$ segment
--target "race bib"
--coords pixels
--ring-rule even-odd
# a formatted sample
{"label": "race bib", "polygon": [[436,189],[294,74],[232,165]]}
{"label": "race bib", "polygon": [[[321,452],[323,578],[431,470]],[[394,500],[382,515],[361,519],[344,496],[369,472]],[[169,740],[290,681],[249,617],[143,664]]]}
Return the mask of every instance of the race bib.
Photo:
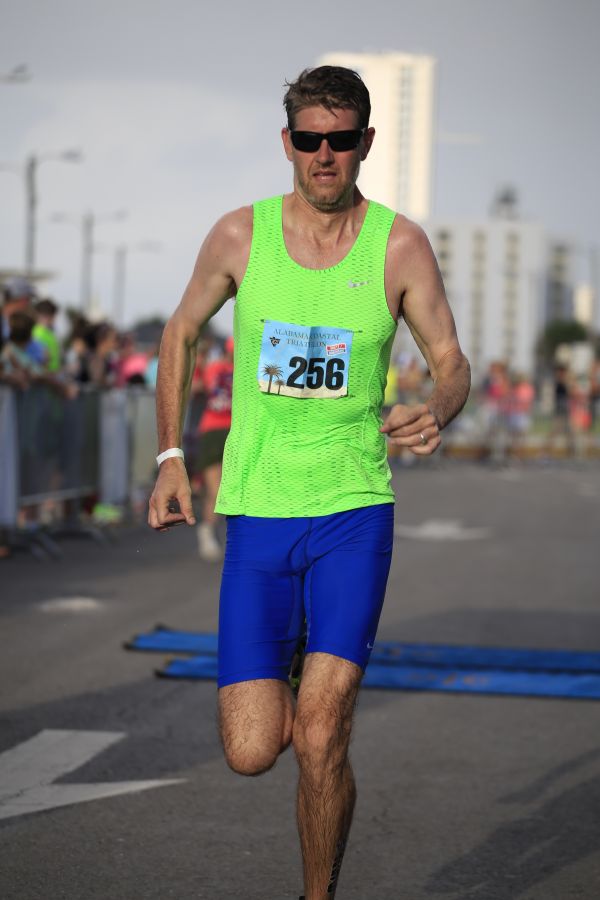
{"label": "race bib", "polygon": [[257,377],[260,391],[274,395],[302,398],[335,398],[347,396],[348,391],[348,380],[353,331],[317,326],[307,327],[266,319],[263,332]]}

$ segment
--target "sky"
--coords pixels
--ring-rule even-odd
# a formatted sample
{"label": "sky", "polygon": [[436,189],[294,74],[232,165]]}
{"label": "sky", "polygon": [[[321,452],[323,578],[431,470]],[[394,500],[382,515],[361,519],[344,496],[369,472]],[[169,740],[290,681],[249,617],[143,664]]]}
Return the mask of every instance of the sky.
{"label": "sky", "polygon": [[[426,53],[438,59],[433,216],[460,219],[486,218],[495,192],[507,184],[517,189],[522,217],[541,222],[554,237],[580,242],[583,256],[600,243],[599,208],[600,116],[598,112],[600,5],[596,0],[374,0],[304,0],[295,4],[262,0],[207,3],[203,0],[18,0],[0,0],[0,269],[22,265],[24,257],[24,160],[78,148],[84,156],[81,163],[45,159],[38,164],[39,201],[36,264],[55,273],[46,290],[63,306],[80,304],[81,218],[89,210],[96,216],[93,286],[97,309],[109,318],[113,313],[115,247],[127,244],[125,325],[155,315],[167,317],[174,309],[189,278],[200,245],[215,220],[229,210],[290,189],[291,171],[281,146],[283,84],[329,51]],[[33,77],[23,84],[9,84],[1,78],[19,64],[26,64]],[[225,334],[232,318],[228,303],[214,323]],[[127,217],[116,221],[115,212],[125,210]],[[52,221],[60,213],[67,221]]]}

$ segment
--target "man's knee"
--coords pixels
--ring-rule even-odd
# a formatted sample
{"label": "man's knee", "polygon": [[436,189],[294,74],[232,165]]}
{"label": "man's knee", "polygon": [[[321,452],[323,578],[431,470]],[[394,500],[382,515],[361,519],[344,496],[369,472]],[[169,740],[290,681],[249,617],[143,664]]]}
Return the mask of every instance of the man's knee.
{"label": "man's knee", "polygon": [[338,714],[331,710],[322,710],[306,709],[297,713],[293,728],[293,741],[294,749],[300,768],[316,776],[320,773],[343,766],[346,759],[352,724],[352,717]]}
{"label": "man's knee", "polygon": [[291,741],[291,737],[285,742],[265,742],[261,736],[250,736],[246,735],[240,739],[233,738],[228,741],[223,740],[223,748],[226,761],[229,767],[238,774],[249,776],[258,776],[270,770],[275,764],[279,756],[287,747]]}
{"label": "man's knee", "polygon": [[222,688],[219,697],[219,719],[221,739],[227,764],[236,773],[249,776],[259,775],[271,769],[279,756],[291,743],[293,715],[291,701],[286,695],[283,684],[264,681],[242,683]]}
{"label": "man's knee", "polygon": [[312,654],[307,657],[293,728],[293,745],[301,770],[318,779],[324,774],[344,767],[347,757],[357,693],[362,673],[355,664],[327,654]]}

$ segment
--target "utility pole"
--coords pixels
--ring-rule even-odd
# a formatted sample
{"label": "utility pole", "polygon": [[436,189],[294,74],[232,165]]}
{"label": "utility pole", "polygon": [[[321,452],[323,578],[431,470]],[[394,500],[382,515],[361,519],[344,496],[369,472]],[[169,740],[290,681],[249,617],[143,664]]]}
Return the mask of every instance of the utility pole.
{"label": "utility pole", "polygon": [[40,163],[46,161],[55,160],[69,162],[82,162],[82,153],[78,150],[68,150],[58,153],[39,155],[31,154],[26,160],[24,169],[26,204],[25,227],[25,252],[24,265],[26,274],[30,276],[34,273],[36,256],[37,210],[38,197],[37,186],[37,170]]}

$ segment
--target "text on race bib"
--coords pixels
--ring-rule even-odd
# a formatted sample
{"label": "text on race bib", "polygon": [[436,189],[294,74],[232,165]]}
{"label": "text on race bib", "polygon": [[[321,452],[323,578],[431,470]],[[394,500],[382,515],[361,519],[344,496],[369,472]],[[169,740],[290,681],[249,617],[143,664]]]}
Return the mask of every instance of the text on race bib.
{"label": "text on race bib", "polygon": [[257,377],[260,390],[268,394],[306,399],[320,398],[324,399],[343,397],[348,394],[348,380],[353,333],[349,330],[318,326],[307,327],[270,320],[266,320],[264,325]]}

